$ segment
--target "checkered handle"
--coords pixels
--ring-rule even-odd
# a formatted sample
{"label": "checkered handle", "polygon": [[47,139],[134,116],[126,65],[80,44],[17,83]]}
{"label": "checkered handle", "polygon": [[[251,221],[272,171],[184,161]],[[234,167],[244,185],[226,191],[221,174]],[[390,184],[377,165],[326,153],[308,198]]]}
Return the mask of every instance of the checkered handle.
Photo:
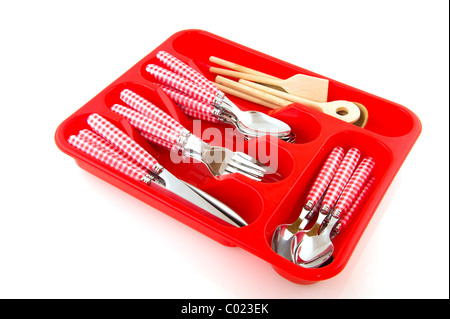
{"label": "checkered handle", "polygon": [[351,148],[344,157],[335,174],[329,185],[323,201],[321,210],[325,213],[329,212],[341,194],[352,174],[359,160],[360,156],[360,151],[355,148]]}
{"label": "checkered handle", "polygon": [[164,84],[168,86],[176,89],[194,98],[204,102],[208,104],[213,104],[216,96],[215,94],[207,90],[195,83],[181,76],[163,68],[153,64],[149,64],[146,68],[147,72],[151,74],[159,81]]}
{"label": "checkered handle", "polygon": [[163,90],[184,112],[190,116],[217,123],[219,122],[218,118],[214,114],[215,109],[213,106],[192,98],[189,96],[181,92],[167,86],[160,86]]}
{"label": "checkered handle", "polygon": [[164,51],[159,51],[156,56],[164,65],[174,72],[206,89],[214,94],[217,94],[219,90],[215,85],[204,76],[183,62],[177,58]]}
{"label": "checkered handle", "polygon": [[180,131],[184,130],[184,127],[170,116],[155,105],[147,100],[141,96],[128,89],[124,89],[120,94],[121,100],[126,103],[129,107],[155,121],[165,124],[167,127],[176,131]]}
{"label": "checkered handle", "polygon": [[155,136],[145,132],[141,131],[140,133],[144,138],[150,142],[161,146],[171,151],[174,145],[173,144],[166,141],[160,139]]}
{"label": "checkered handle", "polygon": [[96,113],[92,113],[88,118],[87,122],[95,132],[140,164],[152,172],[159,173],[161,167],[155,159],[151,155],[124,133],[111,123]]}
{"label": "checkered handle", "polygon": [[[338,201],[335,206],[335,216],[340,218],[340,215],[345,215],[355,200],[362,189],[373,169],[375,165],[374,159],[369,157],[363,159],[363,160],[356,169],[344,189]],[[347,217],[350,218],[350,216]]]}
{"label": "checkered handle", "polygon": [[181,136],[186,131],[181,125],[181,129],[176,129],[178,130],[171,129],[167,122],[159,122],[136,111],[128,107],[116,104],[111,107],[112,111],[123,116],[125,118],[137,129],[150,135],[155,137],[154,141],[162,141],[162,143],[157,143],[164,147],[170,146],[169,149],[175,146],[179,140]]}
{"label": "checkered handle", "polygon": [[345,153],[343,148],[338,146],[339,147],[335,147],[326,160],[322,167],[313,184],[313,185],[306,198],[306,208],[310,210],[315,206],[322,195],[326,190],[329,184],[337,170],[341,162],[344,157]]}
{"label": "checkered handle", "polygon": [[95,158],[103,163],[136,180],[142,180],[147,174],[145,170],[131,162],[122,157],[117,155],[117,153],[109,151],[109,148],[104,148],[98,144],[93,141],[90,141],[81,136],[73,135],[69,137],[68,142],[73,146],[85,153]]}
{"label": "checkered handle", "polygon": [[145,170],[143,166],[136,162],[126,154],[116,148],[111,144],[101,137],[95,133],[89,130],[85,129],[79,131],[78,136],[80,138],[90,143],[95,144],[99,147],[110,153],[117,155],[115,156],[123,157],[132,162],[136,165],[140,167]]}
{"label": "checkered handle", "polygon": [[339,224],[340,222],[340,228],[345,227],[350,219],[359,208],[370,192],[372,190],[375,179],[374,177],[370,177],[362,189],[359,193],[356,199],[349,210],[345,213],[341,213],[340,219]]}
{"label": "checkered handle", "polygon": [[189,116],[195,118],[213,123],[221,123],[221,121],[215,116],[209,116],[205,114],[186,107],[185,107],[182,105],[177,104],[184,113]]}

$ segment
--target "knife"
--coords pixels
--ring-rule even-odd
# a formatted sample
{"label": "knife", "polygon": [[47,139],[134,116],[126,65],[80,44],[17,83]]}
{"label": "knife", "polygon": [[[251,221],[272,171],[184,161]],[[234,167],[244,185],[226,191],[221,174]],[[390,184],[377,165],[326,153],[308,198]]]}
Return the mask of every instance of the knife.
{"label": "knife", "polygon": [[207,212],[234,226],[239,227],[248,225],[243,218],[239,216],[236,212],[217,199],[203,191],[177,178],[161,165],[146,151],[138,144],[111,123],[99,115],[95,113],[88,116],[88,123],[94,132],[85,129],[80,131],[77,136],[75,135],[70,136],[68,142],[75,147],[117,170],[134,179],[139,180],[149,185],[152,183],[156,184]]}

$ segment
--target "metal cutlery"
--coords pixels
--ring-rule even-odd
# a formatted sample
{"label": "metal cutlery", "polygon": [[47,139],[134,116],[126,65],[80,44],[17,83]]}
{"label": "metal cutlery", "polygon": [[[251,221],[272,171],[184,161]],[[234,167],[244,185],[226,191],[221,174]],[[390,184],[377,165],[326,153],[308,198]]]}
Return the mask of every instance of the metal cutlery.
{"label": "metal cutlery", "polygon": [[296,221],[290,225],[286,224],[279,225],[275,231],[272,240],[272,249],[285,258],[291,260],[292,256],[292,240],[295,239],[295,234],[303,228],[299,227],[303,224],[304,220],[309,221],[314,213],[314,209],[317,209],[320,205],[321,199],[340,164],[343,158],[345,153],[343,148],[338,146],[334,148],[324,163],[311,188],[306,198],[306,204],[304,205],[300,214]]}
{"label": "metal cutlery", "polygon": [[[129,121],[135,128],[139,130],[146,139],[181,155],[193,158],[205,164],[208,168],[212,175],[217,176],[233,173],[238,173],[255,180],[260,181],[271,181],[279,175],[267,166],[261,163],[252,157],[242,152],[234,152],[226,148],[217,146],[213,146],[205,142],[190,132],[179,123],[152,103],[132,91],[125,89],[120,93],[120,97],[129,107],[118,104],[112,105],[111,110],[121,115]],[[274,175],[269,177],[265,175]]]}
{"label": "metal cutlery", "polygon": [[228,224],[238,227],[247,225],[247,223],[234,211],[222,202],[189,184],[179,180],[158,163],[149,153],[114,125],[96,113],[92,113],[88,118],[87,122],[94,132],[87,130],[81,130],[78,135],[73,135],[69,137],[68,142],[73,146],[123,174],[136,180],[141,181],[149,185],[153,183],[162,187],[172,195],[175,195],[185,200],[206,212],[215,216]]}
{"label": "metal cutlery", "polygon": [[[331,211],[353,173],[358,163],[361,154],[359,150],[355,148],[351,148],[345,155],[338,167],[325,192],[315,224],[313,226],[309,231],[311,233],[320,233],[326,225],[328,223]],[[315,216],[309,216],[309,219],[305,219],[299,227],[303,230],[307,225]],[[299,231],[296,236],[300,233]]]}
{"label": "metal cutlery", "polygon": [[[342,148],[336,147],[330,154],[318,175],[307,197],[307,202],[300,215],[300,220],[294,223],[291,227],[283,225],[276,230],[272,239],[272,248],[279,254],[292,262],[294,250],[306,233],[313,235],[320,234],[329,221],[331,211],[351,176],[360,158],[360,151],[355,148],[351,148],[344,157],[344,152]],[[307,225],[315,218],[315,223],[310,229],[306,230]]]}
{"label": "metal cutlery", "polygon": [[[207,104],[201,101],[197,100],[182,92],[172,88],[168,86],[162,85],[161,87],[166,94],[188,115],[193,117],[215,123],[220,123],[221,121],[217,116],[213,115],[215,111],[215,107]],[[284,141],[292,143],[296,140],[294,134],[290,134],[282,137],[277,137]],[[244,137],[248,140],[248,135]],[[220,87],[220,83],[216,86]]]}
{"label": "metal cutlery", "polygon": [[373,158],[365,158],[357,168],[345,187],[331,214],[331,217],[328,223],[319,234],[301,232],[297,234],[297,239],[298,243],[296,247],[293,247],[293,261],[300,266],[307,268],[316,268],[323,264],[332,256],[334,249],[332,242],[334,238],[347,223],[369,192],[374,182],[374,178],[369,179],[369,176],[375,165]]}
{"label": "metal cutlery", "polygon": [[162,83],[168,86],[176,89],[195,99],[214,107],[208,115],[216,117],[221,121],[235,126],[242,134],[248,138],[252,138],[267,135],[271,135],[279,138],[292,140],[293,136],[290,128],[286,123],[260,112],[254,111],[242,111],[233,103],[209,80],[183,62],[164,51],[159,51],[156,57],[171,70],[168,70],[154,64],[147,65],[146,70]]}

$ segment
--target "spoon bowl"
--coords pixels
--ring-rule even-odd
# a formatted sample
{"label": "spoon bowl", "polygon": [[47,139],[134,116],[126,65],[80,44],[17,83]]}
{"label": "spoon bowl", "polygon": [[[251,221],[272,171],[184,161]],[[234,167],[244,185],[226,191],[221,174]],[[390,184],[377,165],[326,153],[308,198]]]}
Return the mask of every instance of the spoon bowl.
{"label": "spoon bowl", "polygon": [[[312,186],[306,198],[306,202],[297,220],[290,224],[282,224],[277,227],[272,238],[272,249],[280,255],[289,260],[294,261],[293,256],[294,248],[296,248],[302,239],[301,235],[307,232],[302,230],[307,226],[312,217],[316,215],[320,209],[325,191],[331,181],[341,162],[344,156],[344,150],[340,147],[335,147],[323,165]],[[316,231],[316,229],[314,226],[309,232]]]}
{"label": "spoon bowl", "polygon": [[293,253],[292,247],[296,247],[297,242],[293,243],[293,239],[297,238],[295,236],[299,231],[299,229],[302,219],[298,218],[294,223],[290,224],[283,224],[278,226],[275,231],[272,238],[272,249],[276,252],[281,256],[291,261],[293,260],[292,251]]}
{"label": "spoon bowl", "polygon": [[243,132],[256,136],[271,135],[282,137],[289,135],[291,133],[291,129],[289,125],[282,121],[272,117],[264,113],[256,111],[242,111],[234,104],[228,98],[224,97],[221,106],[227,115],[227,118],[239,129]]}
{"label": "spoon bowl", "polygon": [[307,268],[316,268],[323,264],[333,255],[334,249],[332,241],[339,232],[345,225],[357,209],[372,187],[374,179],[368,179],[371,172],[375,164],[374,160],[369,157],[363,160],[351,177],[341,194],[328,223],[323,227],[318,228],[318,233],[311,231],[307,233],[303,232],[296,233],[296,239],[292,241],[292,245],[297,245],[296,247],[292,246],[293,252],[293,261],[300,266]]}
{"label": "spoon bowl", "polygon": [[[293,255],[292,257],[295,263],[305,268],[316,268],[324,263],[333,255],[334,249],[330,236],[335,225],[339,219],[334,217],[332,217],[326,228],[318,234],[314,234],[302,232],[297,233],[294,240],[292,240],[292,247]],[[298,245],[295,248],[294,245]]]}

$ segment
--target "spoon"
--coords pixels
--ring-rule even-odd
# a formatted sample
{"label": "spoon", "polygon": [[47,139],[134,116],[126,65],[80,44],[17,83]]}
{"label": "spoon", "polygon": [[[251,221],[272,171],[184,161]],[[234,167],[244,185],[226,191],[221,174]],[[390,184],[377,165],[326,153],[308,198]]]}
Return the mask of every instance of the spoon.
{"label": "spoon", "polygon": [[285,123],[266,114],[256,111],[242,111],[232,102],[225,96],[218,106],[223,109],[223,112],[228,114],[235,118],[238,127],[245,132],[252,133],[257,136],[268,135],[272,135],[282,137],[289,135],[291,131],[290,127]]}
{"label": "spoon", "polygon": [[273,135],[277,137],[284,137],[290,134],[291,130],[287,124],[266,114],[255,111],[242,111],[225,96],[224,93],[218,90],[214,93],[195,83],[175,73],[153,64],[147,65],[146,70],[158,80],[168,86],[178,90],[186,94],[191,97],[210,105],[214,106],[213,115],[223,119],[223,121],[233,124],[245,133],[256,137],[264,135]]}
{"label": "spoon", "polygon": [[153,64],[147,65],[146,70],[161,82],[182,92],[191,97],[210,105],[214,106],[214,115],[220,118],[224,115],[223,120],[226,121],[227,117],[231,117],[235,122],[239,124],[238,129],[244,127],[246,132],[258,136],[270,134],[282,138],[288,135],[291,130],[287,124],[279,120],[275,119],[264,113],[253,111],[243,112],[226,97],[224,93],[202,74],[174,56],[165,51],[159,51],[156,55],[157,59],[165,65],[169,70],[160,67]]}
{"label": "spoon", "polygon": [[[290,242],[291,246],[289,248],[291,255],[290,260],[295,261],[294,254],[296,248],[306,235],[311,236],[315,236],[321,233],[325,228],[325,227],[330,220],[331,215],[331,211],[352,175],[360,157],[360,151],[355,148],[351,148],[343,158],[333,176],[323,197],[319,203],[320,207],[312,211],[308,219],[303,220],[299,228],[300,230],[294,234]],[[304,230],[308,224],[316,214],[318,210],[319,213],[313,226],[308,230]]]}
{"label": "spoon", "polygon": [[285,224],[279,225],[275,231],[272,240],[272,249],[280,255],[291,261],[292,258],[291,242],[297,232],[299,231],[302,221],[307,219],[316,206],[317,207],[323,193],[324,194],[327,187],[334,175],[338,167],[344,156],[344,149],[338,146],[334,148],[323,165],[313,184],[313,185],[308,194],[306,200],[306,204],[304,205],[301,213],[295,222],[289,225]]}
{"label": "spoon", "polygon": [[373,159],[369,157],[363,160],[354,173],[343,191],[332,213],[329,222],[320,230],[318,234],[302,232],[297,233],[296,238],[298,244],[293,249],[293,259],[296,264],[306,268],[315,268],[321,265],[331,257],[334,251],[334,247],[332,241],[342,228],[347,223],[351,216],[358,207],[362,201],[367,195],[373,184],[373,178],[366,183],[374,167],[375,163]]}

